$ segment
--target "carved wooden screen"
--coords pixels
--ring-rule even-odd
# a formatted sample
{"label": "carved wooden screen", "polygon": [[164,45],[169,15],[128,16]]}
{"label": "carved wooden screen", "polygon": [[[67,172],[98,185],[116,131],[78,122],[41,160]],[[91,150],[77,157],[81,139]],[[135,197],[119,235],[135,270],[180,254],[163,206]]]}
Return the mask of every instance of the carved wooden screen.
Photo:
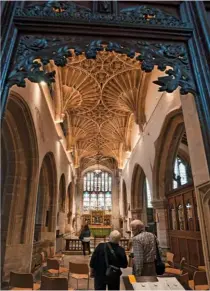
{"label": "carved wooden screen", "polygon": [[198,266],[204,264],[204,260],[202,250],[202,245],[200,233],[199,229],[199,225],[197,212],[197,208],[194,189],[193,185],[187,185],[180,188],[175,189],[167,194],[168,200],[169,208],[168,206],[169,226],[169,231],[170,249],[175,255],[174,261],[179,263],[183,256],[185,258],[188,266]]}

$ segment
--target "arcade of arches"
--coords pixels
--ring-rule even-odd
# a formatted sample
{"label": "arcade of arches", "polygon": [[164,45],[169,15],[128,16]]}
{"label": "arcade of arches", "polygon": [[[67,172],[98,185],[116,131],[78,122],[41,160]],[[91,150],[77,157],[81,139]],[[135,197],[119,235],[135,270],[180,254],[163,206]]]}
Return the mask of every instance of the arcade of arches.
{"label": "arcade of arches", "polygon": [[[58,249],[59,239],[67,237],[77,238],[82,225],[86,219],[96,233],[98,228],[107,233],[113,228],[120,230],[124,238],[130,238],[130,223],[133,218],[141,219],[149,231],[156,233],[162,248],[171,250],[175,255],[176,263],[184,256],[188,266],[205,265],[210,271],[210,225],[210,186],[208,169],[200,126],[194,99],[191,94],[180,96],[179,89],[172,93],[158,92],[158,86],[153,83],[162,73],[155,69],[152,73],[142,72],[135,60],[114,52],[100,51],[95,60],[86,59],[84,55],[76,56],[73,52],[65,67],[57,68],[52,61],[47,69],[56,69],[56,80],[51,89],[44,83],[36,84],[27,80],[25,89],[13,86],[9,92],[8,101],[2,125],[2,184],[2,273],[5,280],[11,270],[27,272],[36,267],[37,253],[52,246]],[[197,198],[202,194],[202,199]]]}

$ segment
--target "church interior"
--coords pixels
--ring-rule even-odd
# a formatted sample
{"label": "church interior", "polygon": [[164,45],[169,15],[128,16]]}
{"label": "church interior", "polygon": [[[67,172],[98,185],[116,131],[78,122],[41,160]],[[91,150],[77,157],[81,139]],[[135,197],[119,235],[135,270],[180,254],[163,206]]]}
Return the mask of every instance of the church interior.
{"label": "church interior", "polygon": [[[210,6],[201,1],[202,9],[202,17],[203,30],[199,32],[191,15],[196,8],[197,3],[180,1],[163,4],[159,1],[47,1],[10,2],[5,0],[2,9],[7,32],[3,33],[4,44],[2,52],[4,59],[2,79],[4,83],[1,128],[1,273],[2,289],[11,289],[12,275],[32,275],[39,288],[42,273],[47,274],[49,258],[56,260],[64,273],[61,277],[67,278],[71,261],[89,265],[90,256],[82,254],[82,244],[79,238],[83,226],[88,223],[91,232],[90,245],[92,253],[101,241],[108,241],[111,230],[118,230],[121,234],[120,244],[125,250],[129,258],[129,243],[132,238],[130,224],[132,220],[139,219],[144,223],[146,231],[156,234],[166,268],[165,275],[187,279],[188,290],[209,290],[210,284],[210,141],[209,123],[210,119],[209,86],[210,70],[205,44],[205,37],[209,38],[209,22],[203,19],[209,19]],[[194,91],[187,87],[188,76],[177,77],[187,63],[188,53],[179,52],[180,42],[187,48],[187,40],[193,46],[195,36],[191,36],[194,30],[204,36],[197,46],[205,47],[201,61],[198,55],[191,55],[188,69],[192,71],[199,94],[195,96]],[[86,280],[80,276],[79,287],[71,278],[66,288],[87,289]],[[162,23],[151,22],[165,10],[167,13]],[[167,81],[173,75],[178,84],[168,85]],[[193,29],[182,25],[189,17]],[[173,27],[168,29],[165,21],[173,21]],[[202,73],[197,74],[198,64],[202,63]],[[141,8],[148,4],[147,12],[142,14]],[[151,32],[157,23],[159,34]],[[68,15],[76,18],[68,22]],[[14,39],[13,25],[17,31]],[[93,290],[93,282],[87,287]],[[126,52],[125,45],[131,49]],[[77,22],[81,16],[83,22]],[[121,26],[119,21],[126,21]],[[203,32],[206,24],[206,34]],[[132,269],[126,270],[132,274]],[[59,33],[62,39],[60,44]]]}

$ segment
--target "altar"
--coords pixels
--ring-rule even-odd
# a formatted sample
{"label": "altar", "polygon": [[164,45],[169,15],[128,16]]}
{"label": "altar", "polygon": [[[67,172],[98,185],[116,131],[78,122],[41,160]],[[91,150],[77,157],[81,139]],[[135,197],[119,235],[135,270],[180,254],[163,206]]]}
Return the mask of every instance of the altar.
{"label": "altar", "polygon": [[111,231],[111,226],[101,225],[91,225],[89,226],[92,236],[95,237],[101,237],[99,238],[104,237],[109,236],[109,235]]}
{"label": "altar", "polygon": [[104,211],[96,210],[98,211],[91,211],[90,214],[84,214],[83,217],[83,223],[84,225],[87,221],[88,222],[92,237],[104,237],[109,236],[110,233],[112,228],[111,225],[111,214],[107,213]]}

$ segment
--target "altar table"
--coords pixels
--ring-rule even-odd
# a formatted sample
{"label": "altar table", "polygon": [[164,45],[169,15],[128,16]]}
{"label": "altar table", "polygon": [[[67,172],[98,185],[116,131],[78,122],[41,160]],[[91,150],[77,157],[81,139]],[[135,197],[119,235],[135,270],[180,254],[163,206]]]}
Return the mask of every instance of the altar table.
{"label": "altar table", "polygon": [[111,231],[111,226],[101,225],[89,225],[90,230],[93,237],[104,237],[109,236],[109,235]]}

